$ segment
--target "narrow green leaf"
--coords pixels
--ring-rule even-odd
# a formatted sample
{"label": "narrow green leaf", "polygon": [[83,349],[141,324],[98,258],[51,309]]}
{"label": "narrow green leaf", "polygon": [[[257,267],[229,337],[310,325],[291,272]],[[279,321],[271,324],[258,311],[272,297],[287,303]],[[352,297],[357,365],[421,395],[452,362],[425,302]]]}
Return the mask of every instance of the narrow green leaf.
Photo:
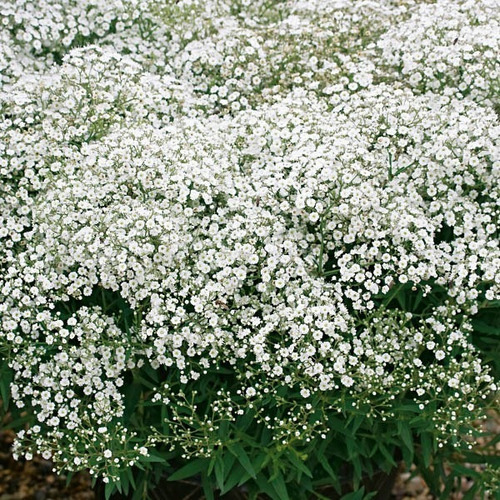
{"label": "narrow green leaf", "polygon": [[230,452],[234,454],[236,458],[246,471],[252,478],[256,478],[256,472],[247,453],[241,445],[236,442],[229,447]]}
{"label": "narrow green leaf", "polygon": [[148,456],[141,456],[140,461],[142,462],[151,463],[155,462],[156,463],[165,463],[166,461],[164,458],[158,455],[153,454],[149,453],[151,454]]}
{"label": "narrow green leaf", "polygon": [[203,492],[205,496],[205,500],[215,500],[215,498],[213,488],[210,480],[206,472],[202,471],[201,473],[202,483]]}
{"label": "narrow green leaf", "polygon": [[229,430],[229,423],[227,420],[223,420],[220,424],[218,432],[219,437],[222,438],[226,438],[227,435]]}
{"label": "narrow green leaf", "polygon": [[410,430],[408,425],[406,422],[398,421],[398,431],[401,438],[403,442],[407,449],[411,452],[413,452],[413,442]]}
{"label": "narrow green leaf", "polygon": [[211,475],[212,472],[214,468],[215,464],[217,460],[217,455],[213,455],[210,459],[207,471],[207,475]]}
{"label": "narrow green leaf", "polygon": [[127,474],[123,470],[120,475],[120,481],[119,483],[121,486],[122,491],[124,495],[128,495],[130,486],[129,480]]}
{"label": "narrow green leaf", "polygon": [[245,432],[252,423],[255,415],[255,413],[253,410],[249,410],[245,412],[245,414],[238,418],[236,422],[236,429],[242,432]]}
{"label": "narrow green leaf", "polygon": [[394,459],[393,455],[392,455],[384,444],[380,442],[377,446],[380,451],[386,460],[394,467],[398,466],[397,465],[396,461]]}
{"label": "narrow green leaf", "polygon": [[116,488],[114,484],[112,483],[107,483],[105,486],[105,499],[108,500],[110,499],[112,494],[115,492]]}
{"label": "narrow green leaf", "polygon": [[155,369],[147,363],[146,364],[145,363],[141,369],[154,381],[154,382],[159,383],[159,379],[158,370]]}
{"label": "narrow green leaf", "polygon": [[350,437],[346,437],[345,439],[345,443],[347,448],[348,454],[349,459],[353,459],[354,457],[358,455],[358,446],[357,442],[354,438]]}
{"label": "narrow green leaf", "polygon": [[132,500],[142,500],[143,498],[143,494],[146,482],[146,476],[143,476],[137,483],[138,487],[133,490]]}
{"label": "narrow green leaf", "polygon": [[136,380],[126,387],[125,391],[124,398],[125,407],[123,417],[125,422],[129,422],[130,419],[133,414],[136,407],[140,399],[142,392],[142,386]]}
{"label": "narrow green leaf", "polygon": [[280,472],[271,482],[271,484],[275,490],[280,500],[290,500],[287,489],[286,484],[284,480],[283,476]]}
{"label": "narrow green leaf", "polygon": [[136,490],[136,485],[133,473],[131,468],[126,468],[125,470],[131,486],[133,490]]}
{"label": "narrow green leaf", "polygon": [[66,472],[65,475],[65,482],[66,488],[68,488],[75,474],[75,472]]}
{"label": "narrow green leaf", "polygon": [[353,481],[354,486],[357,488],[362,478],[362,466],[360,458],[357,456],[352,459],[352,464],[354,468]]}
{"label": "narrow green leaf", "polygon": [[249,480],[251,477],[243,468],[240,463],[236,463],[233,467],[225,484],[225,489],[220,493],[225,494],[236,486],[240,486]]}
{"label": "narrow green leaf", "polygon": [[261,436],[260,444],[263,446],[264,446],[268,445],[272,438],[272,434],[271,430],[266,427],[264,427],[262,431]]}
{"label": "narrow green leaf", "polygon": [[332,480],[332,484],[336,491],[339,493],[341,492],[341,487],[338,475],[335,473],[326,459],[323,455],[322,455],[318,457],[321,465],[328,474],[331,480]]}
{"label": "narrow green leaf", "polygon": [[359,414],[354,419],[352,430],[352,432],[354,435],[364,420],[365,419],[365,415]]}
{"label": "narrow green leaf", "polygon": [[298,456],[294,450],[292,448],[287,454],[287,456],[293,465],[307,476],[311,478],[313,477],[313,476],[310,470]]}
{"label": "narrow green leaf", "polygon": [[236,461],[236,456],[231,453],[224,453],[223,456],[225,473],[225,477],[227,478]]}
{"label": "narrow green leaf", "polygon": [[471,468],[464,466],[460,464],[454,464],[452,467],[454,473],[456,473],[457,477],[461,476],[464,477],[468,476],[469,477],[475,478],[477,479],[481,477],[481,473]]}
{"label": "narrow green leaf", "polygon": [[281,499],[276,492],[270,485],[270,483],[268,479],[264,474],[260,473],[259,473],[256,478],[255,480],[260,490],[274,500],[281,500]]}
{"label": "narrow green leaf", "polygon": [[214,469],[215,473],[216,482],[217,486],[220,490],[224,490],[224,481],[225,477],[224,474],[224,470],[225,470],[223,457],[219,455],[217,458]]}
{"label": "narrow green leaf", "polygon": [[362,487],[362,488],[356,491],[347,494],[341,497],[341,500],[363,500],[364,496],[364,487]]}
{"label": "narrow green leaf", "polygon": [[500,456],[494,455],[487,455],[471,452],[466,452],[464,455],[466,462],[480,464],[490,464],[496,467],[500,468]]}
{"label": "narrow green leaf", "polygon": [[343,422],[339,419],[331,415],[331,416],[328,417],[328,423],[330,428],[343,435],[347,435],[348,433],[345,426],[345,422]]}
{"label": "narrow green leaf", "polygon": [[431,462],[432,452],[432,439],[429,433],[422,433],[421,437],[422,455],[425,467],[429,467]]}
{"label": "narrow green leaf", "polygon": [[9,407],[10,399],[10,386],[12,382],[13,376],[11,371],[5,363],[0,372],[0,396],[2,400],[3,410],[7,411]]}
{"label": "narrow green leaf", "polygon": [[207,469],[208,463],[208,459],[204,458],[200,458],[190,462],[176,471],[168,477],[168,481],[175,481],[191,477],[196,475]]}
{"label": "narrow green leaf", "polygon": [[123,485],[121,481],[117,481],[115,485],[115,487],[118,493],[121,495],[123,494]]}
{"label": "narrow green leaf", "polygon": [[496,337],[500,337],[500,330],[497,326],[491,325],[485,322],[479,321],[481,320],[472,320],[472,325],[475,331],[485,334],[492,335]]}
{"label": "narrow green leaf", "polygon": [[423,290],[421,289],[419,289],[413,305],[413,311],[415,312],[420,304],[423,298]]}
{"label": "narrow green leaf", "polygon": [[257,473],[261,471],[267,464],[270,460],[270,456],[268,453],[262,452],[257,454],[257,455],[253,457],[253,466]]}
{"label": "narrow green leaf", "polygon": [[135,374],[135,382],[140,382],[140,384],[150,390],[156,390],[156,385],[146,379],[140,375]]}

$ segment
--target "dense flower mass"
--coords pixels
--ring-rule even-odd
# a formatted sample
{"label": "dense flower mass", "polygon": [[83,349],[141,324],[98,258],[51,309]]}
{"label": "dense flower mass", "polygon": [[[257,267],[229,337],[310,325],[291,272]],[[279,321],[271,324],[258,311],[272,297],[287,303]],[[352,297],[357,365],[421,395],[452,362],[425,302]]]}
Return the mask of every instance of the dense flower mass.
{"label": "dense flower mass", "polygon": [[398,69],[404,77],[406,82],[417,91],[424,92],[428,91],[465,96],[488,105],[499,105],[500,81],[499,53],[500,49],[500,28],[498,16],[498,2],[494,0],[473,0],[461,2],[443,1],[429,4],[424,3],[417,8],[409,19],[395,26],[382,35],[377,44],[382,50],[382,62]]}
{"label": "dense flower mass", "polygon": [[[413,406],[432,424],[437,447],[470,445],[470,428],[496,383],[472,338],[476,316],[500,301],[500,125],[498,119],[500,12],[495,0],[385,0],[245,1],[43,1],[0,1],[0,242],[0,360],[12,373],[10,392],[15,405],[34,414],[32,425],[18,434],[18,454],[42,453],[64,471],[85,468],[109,481],[118,481],[123,469],[153,461],[159,449],[180,450],[183,457],[213,457],[224,445],[225,424],[246,416],[272,430],[272,446],[296,446],[329,436],[332,416],[349,410],[380,423],[401,418],[400,408]],[[158,410],[158,421],[138,421],[139,417]]]}

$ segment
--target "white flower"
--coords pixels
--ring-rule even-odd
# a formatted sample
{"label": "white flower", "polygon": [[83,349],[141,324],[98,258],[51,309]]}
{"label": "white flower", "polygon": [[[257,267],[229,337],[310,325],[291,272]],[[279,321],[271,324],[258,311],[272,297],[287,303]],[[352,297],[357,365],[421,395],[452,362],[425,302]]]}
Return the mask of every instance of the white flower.
{"label": "white flower", "polygon": [[310,397],[310,393],[311,394],[309,389],[304,388],[302,389],[301,389],[300,393],[303,398],[307,398]]}
{"label": "white flower", "polygon": [[437,360],[441,360],[444,359],[445,355],[445,352],[442,350],[437,350],[435,354],[435,356]]}

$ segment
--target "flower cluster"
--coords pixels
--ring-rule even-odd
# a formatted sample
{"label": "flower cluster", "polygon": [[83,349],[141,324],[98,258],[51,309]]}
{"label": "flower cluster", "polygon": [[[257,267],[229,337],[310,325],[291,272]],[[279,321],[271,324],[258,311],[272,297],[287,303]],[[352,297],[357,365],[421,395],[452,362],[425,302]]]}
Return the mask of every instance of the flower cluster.
{"label": "flower cluster", "polygon": [[500,64],[498,56],[500,49],[500,26],[498,16],[498,3],[494,0],[469,1],[443,1],[420,5],[408,20],[396,25],[385,33],[376,44],[382,51],[382,63],[397,69],[396,75],[402,74],[406,83],[419,92],[433,91],[442,92],[446,95],[468,96],[487,105],[499,105],[498,97],[500,90]]}
{"label": "flower cluster", "polygon": [[[0,41],[0,357],[14,374],[10,390],[15,405],[36,415],[32,427],[19,433],[16,452],[51,457],[62,470],[88,469],[115,482],[123,469],[151,459],[150,453],[163,445],[185,456],[210,456],[224,444],[223,425],[253,411],[253,420],[271,430],[276,446],[327,438],[329,414],[354,408],[381,422],[397,418],[398,406],[409,401],[432,420],[439,445],[462,443],[459,430],[471,423],[495,383],[471,337],[475,315],[500,299],[500,125],[493,104],[498,82],[498,15],[492,2],[338,1],[97,2],[19,2],[0,2],[1,21],[7,28]],[[138,406],[142,414],[159,407],[161,421],[139,424],[130,416]],[[137,399],[128,389],[144,388]]]}

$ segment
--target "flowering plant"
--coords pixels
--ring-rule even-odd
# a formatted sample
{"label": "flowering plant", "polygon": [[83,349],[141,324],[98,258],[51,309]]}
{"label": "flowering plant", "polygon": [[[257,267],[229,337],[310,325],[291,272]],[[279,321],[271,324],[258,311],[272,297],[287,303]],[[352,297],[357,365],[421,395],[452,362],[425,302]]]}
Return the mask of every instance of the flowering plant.
{"label": "flowering plant", "polygon": [[[447,497],[464,470],[476,478],[470,495],[494,491],[500,481],[494,457],[474,452],[476,424],[491,403],[496,386],[500,296],[500,128],[498,120],[498,13],[492,0],[426,3],[409,0],[291,2],[260,0],[150,2],[46,1],[39,4],[21,0],[0,3],[1,23],[8,28],[0,42],[0,360],[2,398],[12,411],[23,414],[29,425],[18,429],[15,453],[28,459],[38,452],[68,474],[85,468],[104,481],[108,498],[116,491],[140,499],[160,477],[198,479],[206,497],[243,485],[250,499],[262,494],[274,499],[324,498],[329,487],[351,499],[363,498],[378,470],[390,474],[400,460],[417,466],[435,493]],[[463,461],[485,463],[482,473],[464,468]],[[443,489],[443,463],[451,465]]]}

